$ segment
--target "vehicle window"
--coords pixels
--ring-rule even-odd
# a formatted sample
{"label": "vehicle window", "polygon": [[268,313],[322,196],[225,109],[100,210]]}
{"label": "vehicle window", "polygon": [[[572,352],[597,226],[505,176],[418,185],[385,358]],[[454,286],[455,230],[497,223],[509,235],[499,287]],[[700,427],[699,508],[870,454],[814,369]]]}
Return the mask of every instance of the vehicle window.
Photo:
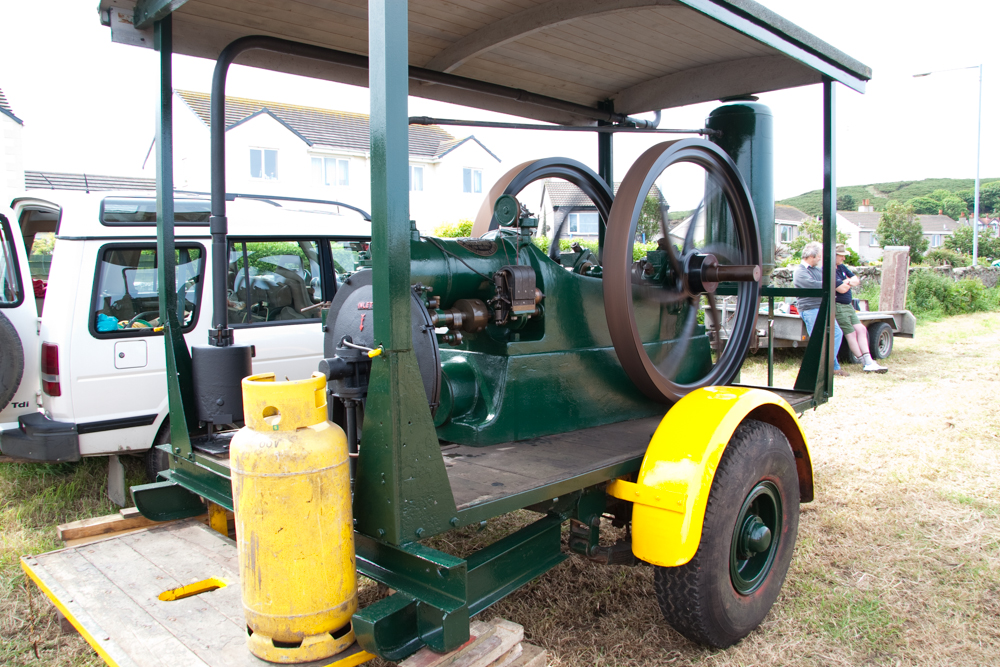
{"label": "vehicle window", "polygon": [[233,324],[256,324],[281,321],[306,321],[319,319],[323,295],[322,276],[318,242],[311,240],[278,240],[256,241],[230,241],[229,252],[229,292],[228,296],[229,322]]}
{"label": "vehicle window", "polygon": [[6,217],[0,216],[0,307],[19,305],[22,300],[22,289],[14,247],[14,243]]}
{"label": "vehicle window", "polygon": [[342,284],[346,278],[358,270],[362,264],[370,259],[369,242],[365,241],[349,241],[331,240],[330,244],[334,265],[334,269],[338,285]]}
{"label": "vehicle window", "polygon": [[[155,246],[110,246],[102,250],[97,273],[97,286],[92,307],[93,329],[100,334],[139,335],[161,325],[158,300],[157,257]],[[176,248],[176,287],[178,298],[178,316],[183,324],[183,331],[188,331],[196,324],[200,291],[201,276],[203,272],[203,252],[200,246],[181,245]]]}

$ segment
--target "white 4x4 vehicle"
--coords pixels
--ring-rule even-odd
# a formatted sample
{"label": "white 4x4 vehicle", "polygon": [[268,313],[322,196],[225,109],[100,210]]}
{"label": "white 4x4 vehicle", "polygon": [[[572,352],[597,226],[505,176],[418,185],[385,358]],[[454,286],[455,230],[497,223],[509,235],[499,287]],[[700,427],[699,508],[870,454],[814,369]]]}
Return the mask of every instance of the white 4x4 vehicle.
{"label": "white 4x4 vehicle", "polygon": [[[152,445],[166,441],[167,396],[163,334],[155,329],[159,327],[155,199],[147,194],[64,193],[49,197],[16,198],[2,221],[0,332],[0,450],[6,456],[43,462],[75,461],[82,457],[146,452],[150,475],[167,466]],[[367,253],[371,230],[368,216],[346,206],[290,199],[233,196],[226,209],[229,222],[228,316],[237,342],[254,346],[253,372],[274,372],[280,377],[305,377],[315,370],[324,350],[320,303],[331,300],[337,287]],[[187,345],[207,345],[211,319],[212,276],[208,197],[176,195],[176,281],[178,308]],[[37,233],[56,232],[45,300],[34,300],[26,255]]]}

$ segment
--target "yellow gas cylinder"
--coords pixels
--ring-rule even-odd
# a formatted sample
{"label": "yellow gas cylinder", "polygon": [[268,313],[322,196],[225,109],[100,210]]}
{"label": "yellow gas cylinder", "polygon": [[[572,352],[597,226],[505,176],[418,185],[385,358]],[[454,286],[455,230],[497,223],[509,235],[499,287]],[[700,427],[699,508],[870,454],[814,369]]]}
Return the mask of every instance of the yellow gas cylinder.
{"label": "yellow gas cylinder", "polygon": [[336,654],[355,642],[350,620],[357,607],[357,588],[347,444],[343,429],[327,420],[326,383],[324,375],[315,372],[309,380],[276,382],[274,374],[253,375],[242,380],[245,426],[231,441],[230,458],[243,603],[249,633],[248,646],[253,655],[270,662],[293,663],[317,660]]}

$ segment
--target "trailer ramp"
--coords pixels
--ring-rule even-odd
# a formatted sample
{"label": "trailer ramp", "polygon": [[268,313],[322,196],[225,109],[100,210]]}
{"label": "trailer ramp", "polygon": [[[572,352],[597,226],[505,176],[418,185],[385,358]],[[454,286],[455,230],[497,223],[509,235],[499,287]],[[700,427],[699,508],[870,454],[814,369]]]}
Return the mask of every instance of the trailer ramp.
{"label": "trailer ramp", "polygon": [[[271,664],[254,657],[245,646],[247,629],[242,607],[236,542],[192,519],[20,559],[22,568],[107,663],[115,667],[263,667]],[[341,654],[324,660],[301,664],[305,667],[353,667],[374,658],[355,644]]]}

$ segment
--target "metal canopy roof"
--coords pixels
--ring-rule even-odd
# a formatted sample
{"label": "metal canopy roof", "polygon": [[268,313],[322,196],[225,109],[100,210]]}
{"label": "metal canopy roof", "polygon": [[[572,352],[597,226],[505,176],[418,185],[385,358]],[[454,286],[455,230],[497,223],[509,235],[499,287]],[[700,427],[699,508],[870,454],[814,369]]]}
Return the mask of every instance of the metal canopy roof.
{"label": "metal canopy roof", "polygon": [[[872,70],[751,0],[475,0],[409,0],[409,65],[518,89],[592,107],[605,100],[613,100],[615,112],[630,114],[817,83],[826,77],[862,92]],[[149,32],[144,45],[152,46],[152,21],[173,11],[173,52],[215,60],[229,42],[248,35],[266,35],[365,56],[368,52],[368,6],[364,0],[101,0],[102,22],[113,5],[124,13],[134,10],[135,27]],[[559,123],[593,123],[568,111],[545,108],[494,95],[411,80],[410,95]],[[249,51],[240,56],[237,63],[362,86],[369,84],[367,70],[261,51]]]}

